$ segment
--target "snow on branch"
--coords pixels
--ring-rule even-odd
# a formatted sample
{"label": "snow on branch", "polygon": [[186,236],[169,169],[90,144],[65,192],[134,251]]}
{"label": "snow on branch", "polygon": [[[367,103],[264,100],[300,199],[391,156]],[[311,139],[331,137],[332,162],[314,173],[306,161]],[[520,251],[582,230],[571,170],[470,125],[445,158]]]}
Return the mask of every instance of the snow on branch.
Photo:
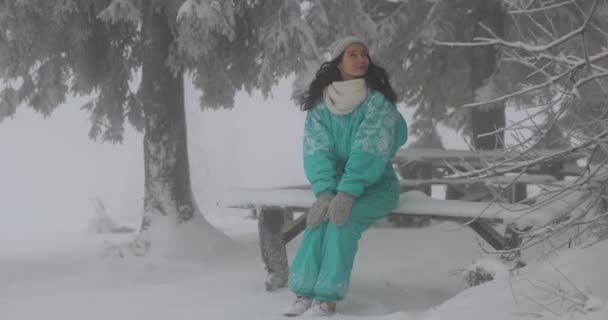
{"label": "snow on branch", "polygon": [[[591,25],[592,19],[598,10],[599,0],[595,0],[588,14],[584,14],[584,22],[578,27],[562,36],[543,45],[539,45],[517,41],[508,41],[501,38],[487,26],[479,24],[491,37],[478,37],[471,43],[433,41],[439,45],[453,47],[473,47],[493,45],[501,47],[510,61],[518,63],[526,67],[537,70],[529,76],[539,73],[545,77],[544,81],[534,84],[522,84],[522,89],[493,98],[489,98],[462,105],[462,107],[476,107],[505,101],[520,96],[533,93],[549,87],[555,88],[559,91],[563,91],[572,96],[578,96],[579,88],[585,84],[607,77],[608,71],[598,63],[608,57],[608,49],[592,55],[588,54],[585,34]],[[562,54],[555,55],[549,52],[553,49],[575,38],[580,36],[584,53],[582,57]],[[586,69],[587,74],[583,78],[573,81],[574,73]],[[558,6],[540,7],[548,10],[563,6],[566,2]],[[552,65],[554,73],[549,73],[544,69]],[[526,8],[521,11],[537,10],[541,8],[534,9]],[[541,30],[543,26],[536,23]],[[571,80],[567,84],[565,80]]]}
{"label": "snow on branch", "polygon": [[131,0],[112,0],[108,7],[100,12],[97,17],[102,20],[108,22],[112,23],[116,23],[122,21],[139,22],[141,18],[141,13],[139,9],[133,4]]}
{"label": "snow on branch", "polygon": [[[494,103],[502,101],[547,87],[572,74],[574,71],[579,69],[584,66],[589,65],[594,69],[605,69],[601,67],[592,64],[608,58],[608,50],[595,55],[587,57],[587,59],[580,61],[563,72],[551,77],[546,81],[536,85],[528,86],[521,90],[514,92],[493,99],[466,104],[461,107],[475,107]],[[580,80],[574,84],[575,89],[579,87],[583,84],[590,81],[605,77],[605,71],[604,73],[596,74],[591,77],[585,78]]]}
{"label": "snow on branch", "polygon": [[589,150],[589,148],[600,142],[608,137],[608,129],[591,139],[573,147],[535,158],[535,159],[520,161],[521,154],[516,154],[515,158],[497,159],[494,164],[482,169],[462,171],[452,168],[455,174],[448,176],[448,178],[456,178],[460,179],[465,178],[469,178],[473,181],[487,178],[493,176],[502,175],[516,171],[523,171],[529,167],[546,162],[564,157],[570,155]]}
{"label": "snow on branch", "polygon": [[566,5],[573,4],[577,1],[575,0],[569,0],[558,3],[544,6],[543,6],[536,8],[531,8],[533,9],[528,8],[512,10],[508,11],[509,14],[527,14],[536,12],[540,12],[553,9],[556,9],[560,7]]}
{"label": "snow on branch", "polygon": [[[552,76],[547,80],[539,84],[528,86],[518,91],[514,92],[495,98],[462,105],[462,107],[476,107],[503,101],[507,100],[511,98],[535,91],[552,85],[564,78],[572,74],[576,70],[591,63],[592,69],[605,69],[601,67],[592,64],[596,62],[608,58],[608,51],[606,51],[589,57],[586,60],[580,61],[573,65],[568,69],[563,72],[556,75]],[[580,80],[575,83],[573,87],[577,88],[587,82],[601,78],[606,77],[606,71]]]}
{"label": "snow on branch", "polygon": [[235,14],[233,1],[203,0],[186,0],[179,8],[177,16],[177,21],[186,20],[194,18],[198,20],[201,24],[201,25],[209,30],[215,30],[227,37],[232,41],[235,37]]}

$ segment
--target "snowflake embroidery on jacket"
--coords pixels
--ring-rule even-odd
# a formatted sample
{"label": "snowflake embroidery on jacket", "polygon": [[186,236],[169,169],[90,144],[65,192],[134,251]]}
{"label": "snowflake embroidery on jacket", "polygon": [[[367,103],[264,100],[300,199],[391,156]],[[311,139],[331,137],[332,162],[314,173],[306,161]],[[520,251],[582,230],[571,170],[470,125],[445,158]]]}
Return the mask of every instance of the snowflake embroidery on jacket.
{"label": "snowflake embroidery on jacket", "polygon": [[393,148],[395,124],[398,119],[397,111],[394,107],[390,106],[383,102],[381,97],[375,96],[365,105],[367,113],[366,118],[361,124],[357,131],[353,145],[353,149],[357,151],[376,154],[387,158],[390,157]]}
{"label": "snowflake embroidery on jacket", "polygon": [[321,152],[330,152],[331,148],[331,142],[329,134],[321,122],[318,110],[312,109],[314,110],[309,111],[306,118],[304,129],[303,147],[303,152],[306,156]]}

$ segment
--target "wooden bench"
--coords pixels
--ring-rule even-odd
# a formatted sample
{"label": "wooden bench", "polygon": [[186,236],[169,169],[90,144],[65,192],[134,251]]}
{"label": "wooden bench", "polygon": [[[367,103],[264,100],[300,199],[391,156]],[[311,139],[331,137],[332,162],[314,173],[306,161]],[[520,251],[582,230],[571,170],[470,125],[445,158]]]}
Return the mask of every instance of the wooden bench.
{"label": "wooden bench", "polygon": [[[286,224],[285,214],[292,212],[306,212],[315,200],[313,193],[307,188],[300,186],[293,188],[246,189],[235,190],[224,195],[218,203],[218,207],[251,209],[258,218],[258,224],[261,254],[268,276],[265,288],[270,291],[286,285],[289,272],[286,245],[306,228],[306,213]],[[541,209],[519,204],[502,204],[491,202],[474,202],[458,200],[446,200],[434,199],[419,191],[411,191],[400,194],[399,205],[391,214],[465,223],[492,247],[497,250],[512,249],[520,243],[509,243],[502,234],[495,229],[493,225],[500,224],[507,224],[521,227],[544,226],[563,214],[563,208],[546,206]]]}

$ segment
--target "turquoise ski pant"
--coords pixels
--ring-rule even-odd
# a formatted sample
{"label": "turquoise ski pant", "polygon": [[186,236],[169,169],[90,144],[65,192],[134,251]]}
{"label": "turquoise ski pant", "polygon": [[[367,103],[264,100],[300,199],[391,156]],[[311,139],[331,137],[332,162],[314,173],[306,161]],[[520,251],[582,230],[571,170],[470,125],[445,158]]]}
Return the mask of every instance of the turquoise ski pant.
{"label": "turquoise ski pant", "polygon": [[291,267],[288,284],[290,289],[298,296],[306,296],[325,301],[336,301],[343,300],[349,287],[351,271],[358,246],[358,242],[363,232],[396,207],[398,202],[398,192],[389,192],[385,191],[381,193],[366,192],[354,202],[347,224],[341,226],[337,226],[330,222],[326,222],[315,228],[306,228],[300,245],[295,256]]}

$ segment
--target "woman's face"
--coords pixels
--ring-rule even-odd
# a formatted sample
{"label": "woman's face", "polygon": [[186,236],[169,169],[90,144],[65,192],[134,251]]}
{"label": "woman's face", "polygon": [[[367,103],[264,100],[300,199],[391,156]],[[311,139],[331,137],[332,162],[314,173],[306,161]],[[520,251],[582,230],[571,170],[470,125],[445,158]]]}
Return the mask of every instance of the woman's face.
{"label": "woman's face", "polygon": [[338,65],[341,75],[343,81],[345,81],[363,77],[366,73],[368,69],[369,64],[369,60],[367,48],[363,45],[358,43],[354,43],[345,48],[341,61]]}

